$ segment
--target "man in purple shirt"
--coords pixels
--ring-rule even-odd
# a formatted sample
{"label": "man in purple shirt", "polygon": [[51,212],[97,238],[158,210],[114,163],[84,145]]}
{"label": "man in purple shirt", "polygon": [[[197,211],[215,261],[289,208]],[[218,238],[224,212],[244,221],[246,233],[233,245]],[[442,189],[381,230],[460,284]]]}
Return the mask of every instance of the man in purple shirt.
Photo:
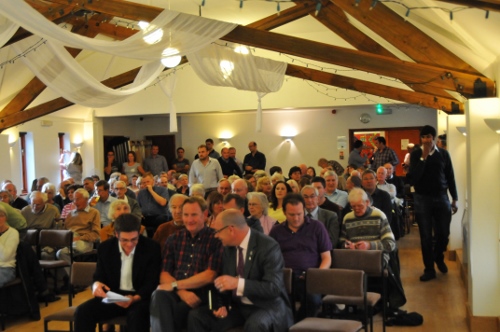
{"label": "man in purple shirt", "polygon": [[331,256],[332,244],[325,226],[319,221],[304,216],[305,200],[300,194],[287,194],[284,199],[283,204],[283,210],[286,217],[286,221],[273,227],[269,235],[277,241],[284,257],[285,267],[292,268],[294,276],[297,297],[301,302],[301,306],[297,315],[299,320],[305,317],[314,317],[321,304],[321,295],[307,295],[307,302],[305,295],[305,274],[309,268],[317,268],[328,269],[331,265]]}

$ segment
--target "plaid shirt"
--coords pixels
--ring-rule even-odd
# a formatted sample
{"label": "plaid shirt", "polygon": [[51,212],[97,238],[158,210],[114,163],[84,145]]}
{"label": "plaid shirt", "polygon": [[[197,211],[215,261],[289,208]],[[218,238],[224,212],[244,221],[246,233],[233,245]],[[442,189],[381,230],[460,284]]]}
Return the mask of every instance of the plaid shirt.
{"label": "plaid shirt", "polygon": [[393,166],[397,166],[399,164],[399,160],[397,155],[395,151],[391,148],[385,147],[382,151],[378,150],[374,153],[374,157],[373,162],[371,168],[372,170],[377,171],[378,167],[383,166],[385,165],[383,164],[389,163],[393,165]]}
{"label": "plaid shirt", "polygon": [[219,239],[215,238],[213,229],[206,226],[193,238],[190,232],[185,229],[183,229],[167,238],[163,255],[163,271],[167,272],[177,280],[182,280],[209,269],[218,273],[221,273],[223,247]]}

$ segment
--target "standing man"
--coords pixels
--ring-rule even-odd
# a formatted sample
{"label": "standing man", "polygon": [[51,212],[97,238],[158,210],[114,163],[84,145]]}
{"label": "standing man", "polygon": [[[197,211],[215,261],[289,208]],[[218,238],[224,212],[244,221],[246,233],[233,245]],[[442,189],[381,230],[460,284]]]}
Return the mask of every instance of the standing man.
{"label": "standing man", "polygon": [[318,190],[311,185],[305,185],[301,190],[301,195],[303,196],[305,203],[306,216],[315,220],[322,222],[328,232],[333,248],[337,248],[338,238],[339,240],[340,229],[338,217],[336,213],[328,210],[323,209],[318,206]]}
{"label": "standing man", "polygon": [[189,171],[190,167],[189,160],[185,158],[184,159],[185,152],[184,148],[180,147],[178,148],[177,149],[177,157],[172,166],[174,170],[178,173],[182,173],[187,174]]}
{"label": "standing man", "polygon": [[363,141],[359,140],[357,140],[353,145],[353,149],[350,153],[348,160],[348,165],[354,165],[356,170],[357,169],[361,167],[362,167],[366,164],[367,158],[366,156],[361,156],[361,152],[363,148]]}
{"label": "standing man", "polygon": [[396,152],[392,149],[386,146],[386,139],[381,136],[376,138],[374,143],[377,149],[373,156],[373,162],[371,166],[371,170],[376,170],[380,167],[387,163],[389,163],[396,167],[400,163]]}
{"label": "standing man", "polygon": [[228,177],[235,174],[239,176],[240,178],[244,176],[243,175],[239,167],[234,160],[235,159],[230,158],[229,153],[229,149],[225,146],[221,151],[221,157],[218,158],[224,177]]}
{"label": "standing man", "polygon": [[159,146],[157,145],[152,145],[151,151],[151,155],[145,158],[144,161],[144,170],[147,172],[151,172],[154,176],[158,175],[162,172],[166,172],[168,171],[168,167],[167,162],[164,156],[158,154],[159,150]]}
{"label": "standing man", "polygon": [[273,227],[270,232],[269,236],[275,239],[279,245],[285,261],[285,267],[292,268],[296,287],[296,294],[301,302],[301,306],[297,314],[297,319],[299,320],[305,317],[314,317],[321,304],[321,295],[317,294],[306,294],[305,287],[305,283],[306,273],[309,268],[315,268],[328,269],[331,265],[331,256],[332,244],[329,238],[328,233],[324,225],[320,222],[304,215],[305,200],[300,194],[289,194],[285,196],[283,203],[283,209],[286,217],[286,221]]}
{"label": "standing man", "polygon": [[223,175],[221,167],[218,161],[208,156],[208,151],[206,145],[200,145],[198,148],[198,154],[199,158],[197,160],[193,161],[189,175],[189,181],[190,187],[194,184],[198,183],[202,184],[207,194],[211,191],[216,190],[218,185],[218,181],[222,179]]}
{"label": "standing man", "polygon": [[[417,221],[419,228],[423,260],[425,268],[420,280],[424,282],[436,278],[434,262],[442,273],[447,273],[448,269],[444,261],[444,256],[449,240],[451,215],[457,212],[457,202],[458,198],[452,163],[448,151],[437,147],[435,143],[436,131],[432,126],[425,125],[420,132],[422,148],[411,152],[409,179],[415,190],[413,194]],[[452,198],[451,205],[448,196],[448,190]]]}
{"label": "standing man", "polygon": [[230,147],[229,150],[229,157],[233,159],[236,163],[242,172],[244,172],[243,164],[236,156],[236,148],[232,147]]}
{"label": "standing man", "polygon": [[257,150],[257,146],[256,142],[251,141],[248,146],[250,152],[245,157],[243,163],[245,171],[245,174],[254,174],[258,170],[265,170],[266,164],[266,159],[265,155]]}
{"label": "standing man", "polygon": [[143,175],[141,185],[146,186],[140,190],[137,196],[137,200],[141,208],[143,219],[143,223],[147,230],[148,237],[152,237],[159,225],[168,221],[169,219],[167,202],[168,204],[169,195],[168,191],[165,187],[154,186],[154,179],[152,174],[148,172]]}
{"label": "standing man", "polygon": [[108,226],[111,222],[108,216],[109,207],[112,202],[116,200],[116,198],[111,196],[109,191],[110,187],[107,181],[101,180],[96,183],[96,191],[99,196],[94,196],[90,199],[89,204],[92,207],[98,210],[100,215],[100,218],[102,226]]}
{"label": "standing man", "polygon": [[182,211],[185,228],[168,237],[166,241],[163,256],[163,266],[160,276],[160,284],[153,294],[150,307],[151,315],[151,326],[153,332],[180,331],[186,326],[188,314],[191,310],[208,303],[208,291],[211,285],[221,270],[222,246],[219,240],[215,238],[215,231],[204,224],[208,213],[206,202],[201,198],[193,196],[184,201]]}
{"label": "standing man", "polygon": [[[127,330],[132,332],[149,331],[149,304],[151,295],[158,284],[159,279],[161,258],[160,247],[157,243],[139,234],[141,225],[139,218],[131,214],[123,214],[115,220],[115,236],[101,244],[98,249],[98,260],[92,288],[94,297],[77,307],[75,314],[75,332],[94,331],[97,323],[102,320],[119,316],[127,315]],[[108,291],[119,293],[130,300],[114,303],[103,303],[102,301]]]}
{"label": "standing man", "polygon": [[283,274],[284,261],[278,245],[274,240],[249,228],[243,216],[238,211],[231,209],[222,212],[218,215],[213,225],[216,235],[224,246],[222,275],[215,280],[214,285],[221,292],[226,292],[232,294],[231,311],[227,305],[211,309],[204,307],[194,310],[190,313],[188,331],[225,331],[231,328],[244,325],[244,331],[270,331],[285,332],[293,323],[293,319],[288,296],[284,287]]}

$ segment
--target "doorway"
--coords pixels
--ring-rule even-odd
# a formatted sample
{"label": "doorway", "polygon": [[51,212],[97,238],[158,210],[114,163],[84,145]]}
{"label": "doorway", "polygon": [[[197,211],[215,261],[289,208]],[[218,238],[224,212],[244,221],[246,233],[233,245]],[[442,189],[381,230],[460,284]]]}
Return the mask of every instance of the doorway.
{"label": "doorway", "polygon": [[401,165],[407,153],[407,146],[409,143],[420,144],[420,131],[421,127],[406,127],[402,128],[374,128],[369,130],[363,129],[349,129],[349,135],[350,139],[349,144],[349,151],[352,151],[354,142],[358,139],[364,140],[366,146],[375,148],[373,141],[379,136],[385,137],[388,147],[392,148],[397,154],[399,161],[398,165],[395,168],[395,174],[398,176],[404,176],[402,165]]}
{"label": "doorway", "polygon": [[146,140],[151,141],[151,145],[158,145],[159,149],[159,155],[163,155],[167,160],[167,164],[171,170],[171,165],[175,162],[176,156],[176,144],[175,135],[152,135],[150,136],[145,136]]}

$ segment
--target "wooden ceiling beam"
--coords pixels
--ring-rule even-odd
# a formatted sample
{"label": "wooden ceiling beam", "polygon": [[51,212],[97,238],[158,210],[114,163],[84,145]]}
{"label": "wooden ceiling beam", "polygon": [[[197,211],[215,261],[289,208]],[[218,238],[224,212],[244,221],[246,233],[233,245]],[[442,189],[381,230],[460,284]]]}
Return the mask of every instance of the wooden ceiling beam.
{"label": "wooden ceiling beam", "polygon": [[423,93],[417,92],[391,87],[384,85],[365,81],[348,77],[333,74],[300,66],[289,64],[286,71],[286,75],[325,84],[373,95],[431,108],[440,109],[449,113],[452,109],[452,102],[458,105],[460,112],[464,112],[463,104],[450,97],[445,97],[433,96]]}
{"label": "wooden ceiling beam", "polygon": [[338,7],[359,21],[371,30],[379,35],[396,48],[408,56],[417,63],[426,64],[477,75],[481,74],[453,53],[417,28],[382,3],[372,8],[372,1],[362,1],[356,6],[354,1],[350,0],[335,0],[334,5]]}
{"label": "wooden ceiling beam", "polygon": [[272,15],[252,23],[245,26],[249,27],[269,31],[296,20],[304,17],[315,11],[316,2],[302,2],[296,4],[296,6],[287,9],[282,11],[278,14],[274,14]]}
{"label": "wooden ceiling beam", "polygon": [[456,91],[465,95],[474,95],[474,81],[479,78],[486,83],[487,97],[495,96],[495,90],[493,81],[481,75],[475,75],[446,68],[409,62],[360,51],[353,50],[285,35],[239,26],[220,39],[242,44],[322,62],[360,70],[385,76],[397,78],[407,85],[425,84],[436,88]]}
{"label": "wooden ceiling beam", "polygon": [[[26,86],[22,88],[20,92],[0,111],[0,116],[5,117],[21,112],[32,102],[45,90],[46,86],[36,75]],[[82,21],[80,24],[73,26],[72,32],[92,38],[97,35],[97,31],[89,31],[86,23]],[[67,48],[68,52],[75,58],[82,51],[81,49]],[[88,21],[92,26],[92,19]],[[72,23],[78,23],[77,21]]]}
{"label": "wooden ceiling beam", "polygon": [[487,10],[491,11],[500,12],[500,2],[495,0],[491,1],[487,1],[467,0],[440,0],[435,2],[442,2],[459,5],[466,7],[471,7],[484,10],[487,11]]}

